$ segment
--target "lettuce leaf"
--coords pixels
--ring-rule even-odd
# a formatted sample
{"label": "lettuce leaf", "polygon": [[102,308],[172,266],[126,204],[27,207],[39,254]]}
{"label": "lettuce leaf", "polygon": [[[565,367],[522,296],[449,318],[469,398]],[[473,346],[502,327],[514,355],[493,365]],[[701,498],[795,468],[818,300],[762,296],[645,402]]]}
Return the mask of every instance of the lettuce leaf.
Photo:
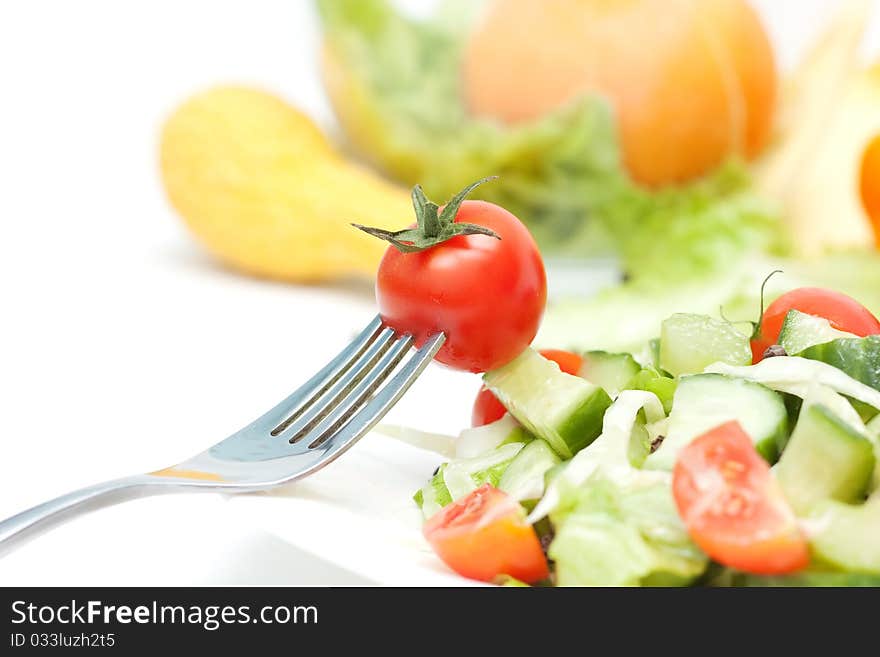
{"label": "lettuce leaf", "polygon": [[569,497],[551,517],[556,533],[548,552],[556,566],[557,584],[561,586],[587,586],[686,585],[703,573],[708,563],[707,557],[692,542],[678,515],[668,483],[659,483],[646,486],[616,484],[607,478],[595,477],[569,493]]}
{"label": "lettuce leaf", "polygon": [[442,201],[473,181],[489,175],[500,175],[500,182],[480,187],[475,196],[501,204],[525,221],[546,254],[582,256],[616,252],[630,275],[669,279],[701,274],[706,266],[714,270],[746,249],[773,243],[776,222],[773,209],[754,197],[746,167],[740,162],[730,162],[704,180],[654,193],[634,184],[623,169],[612,110],[602,98],[588,95],[536,121],[512,127],[469,116],[459,92],[459,67],[463,38],[478,3],[454,2],[433,19],[416,21],[398,14],[386,0],[318,0],[317,5],[325,31],[325,82],[340,122],[358,154],[406,184],[421,183],[429,195]]}
{"label": "lettuce leaf", "polygon": [[749,170],[743,162],[731,160],[699,181],[654,191],[633,184],[622,166],[613,113],[601,98],[586,96],[534,122],[512,127],[470,116],[460,96],[459,68],[463,39],[481,2],[447,0],[436,16],[418,21],[399,14],[387,0],[316,0],[325,32],[325,82],[344,130],[356,152],[407,185],[420,182],[431,196],[444,200],[474,180],[497,173],[502,179],[478,189],[477,196],[506,206],[528,224],[545,254],[552,257],[615,254],[629,282],[588,300],[576,299],[551,305],[538,343],[548,346],[630,350],[656,335],[661,320],[675,311],[717,315],[720,306],[732,321],[757,320],[761,280],[775,268],[786,271],[769,285],[767,299],[799,285],[827,286],[848,293],[876,312],[880,311],[880,258],[871,253],[851,252],[802,261],[787,259],[788,241],[781,234],[778,206],[754,192]]}
{"label": "lettuce leaf", "polygon": [[[608,288],[591,297],[570,297],[551,302],[535,344],[536,348],[601,349],[616,351],[637,351],[649,340],[659,335],[661,321],[675,312],[689,312],[727,318],[748,331],[748,321],[757,321],[760,310],[760,291],[763,280],[774,270],[782,271],[769,280],[765,289],[765,306],[786,291],[803,286],[819,286],[838,290],[858,300],[876,315],[880,313],[880,257],[871,252],[849,252],[802,260],[753,253],[743,244],[736,248],[731,240],[725,244],[731,248],[725,257],[720,256],[718,267],[707,261],[701,268],[694,263],[694,276],[680,276],[674,273],[652,277],[646,274],[622,285]],[[723,244],[718,243],[719,251],[724,251]]]}
{"label": "lettuce leaf", "polygon": [[531,522],[539,521],[547,512],[556,533],[547,553],[555,562],[557,584],[582,586],[661,585],[684,585],[700,575],[706,567],[707,558],[692,542],[680,519],[672,497],[671,476],[666,472],[644,471],[630,461],[630,445],[638,440],[638,429],[644,429],[645,421],[654,422],[665,418],[664,410],[657,396],[647,392],[629,390],[621,392],[604,417],[602,434],[567,463],[549,485],[544,496],[528,517]]}

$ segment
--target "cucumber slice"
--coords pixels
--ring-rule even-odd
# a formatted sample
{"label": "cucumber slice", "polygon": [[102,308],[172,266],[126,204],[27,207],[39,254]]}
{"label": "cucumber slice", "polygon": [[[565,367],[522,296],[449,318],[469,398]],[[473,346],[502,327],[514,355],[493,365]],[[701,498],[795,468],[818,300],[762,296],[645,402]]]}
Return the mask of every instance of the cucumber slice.
{"label": "cucumber slice", "polygon": [[674,376],[689,374],[700,373],[709,365],[718,361],[733,365],[751,365],[752,357],[748,337],[741,333],[730,324],[704,315],[678,313],[663,321],[661,329],[660,350],[660,367]]}
{"label": "cucumber slice", "polygon": [[810,537],[810,546],[816,558],[839,569],[858,572],[880,574],[880,497],[875,496],[862,505],[851,505],[832,500],[827,500],[815,506],[806,523]]}
{"label": "cucumber slice", "polygon": [[810,404],[803,409],[787,445],[774,471],[787,499],[797,514],[804,514],[822,500],[831,499],[843,502],[853,502],[863,499],[871,479],[875,463],[874,450],[872,442],[822,404]]}
{"label": "cucumber slice", "polygon": [[655,370],[645,368],[638,373],[626,384],[625,389],[642,390],[654,393],[660,400],[667,414],[671,411],[674,395],[677,385],[677,380],[663,375]]}
{"label": "cucumber slice", "polygon": [[739,587],[880,587],[880,574],[837,571],[806,570],[792,575],[763,576],[737,572],[732,575],[731,585]]}
{"label": "cucumber slice", "polygon": [[787,313],[777,340],[778,344],[783,347],[788,355],[798,355],[804,350],[812,346],[829,342],[838,338],[851,338],[856,336],[833,328],[827,319],[798,311],[793,309]]}
{"label": "cucumber slice", "polygon": [[525,429],[510,414],[506,414],[501,418],[494,422],[478,427],[466,429],[461,432],[455,444],[455,458],[473,458],[489,452],[505,444],[517,442],[523,443],[530,442],[534,437]]}
{"label": "cucumber slice", "polygon": [[583,356],[583,364],[579,373],[581,377],[603,388],[611,397],[615,397],[642,368],[629,353],[611,353],[603,351],[588,351]]}
{"label": "cucumber slice", "polygon": [[611,403],[610,397],[602,388],[579,377],[563,373],[556,363],[544,358],[537,352],[529,348],[507,365],[484,374],[484,382],[518,421],[536,436],[545,440],[562,457],[568,459],[595,439],[601,431],[604,412]]}
{"label": "cucumber slice", "polygon": [[[722,363],[717,363],[707,368],[707,372],[719,373],[761,383],[780,392],[793,394],[803,398],[814,388],[816,384],[827,387],[837,393],[859,401],[876,409],[880,409],[880,391],[857,380],[840,369],[827,363],[800,357],[781,357],[766,358],[753,366],[732,366]],[[826,345],[819,345],[802,352],[807,353],[812,349],[818,349]],[[840,413],[835,407],[835,412]]]}
{"label": "cucumber slice", "polygon": [[504,472],[498,484],[499,489],[506,492],[518,501],[539,499],[543,495],[545,488],[544,482],[547,471],[561,462],[560,458],[544,440],[536,439],[530,443],[519,452]]}
{"label": "cucumber slice", "polygon": [[839,338],[823,344],[818,344],[807,348],[800,353],[801,357],[826,363],[842,371],[854,379],[876,390],[880,390],[880,336],[873,335],[862,338]]}
{"label": "cucumber slice", "polygon": [[737,420],[754,441],[757,449],[769,461],[775,460],[779,445],[787,433],[788,420],[785,406],[780,395],[761,384],[717,374],[699,374],[681,378],[674,396],[672,409],[669,419],[669,431],[659,448],[645,460],[645,468],[664,470],[672,470],[678,451],[699,435],[727,421]]}

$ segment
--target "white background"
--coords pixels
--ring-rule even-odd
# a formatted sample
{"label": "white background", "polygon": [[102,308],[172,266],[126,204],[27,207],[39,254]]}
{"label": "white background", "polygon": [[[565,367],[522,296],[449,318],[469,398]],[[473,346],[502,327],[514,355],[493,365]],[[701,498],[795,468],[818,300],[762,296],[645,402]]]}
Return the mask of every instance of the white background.
{"label": "white background", "polygon": [[[0,286],[0,517],[93,481],[163,467],[200,450],[238,428],[296,386],[373,315],[369,285],[303,288],[250,280],[219,269],[195,247],[165,203],[156,171],[157,132],[165,115],[189,93],[219,82],[256,84],[284,96],[333,131],[332,118],[316,73],[317,27],[308,0],[260,1],[177,0],[151,2],[4,0],[0,3]],[[41,584],[362,583],[366,581],[247,526],[215,496],[177,496],[137,501],[80,519],[40,538],[0,561],[0,584]],[[451,433],[468,421],[467,401],[479,385],[477,378],[433,372],[393,411],[395,420]],[[755,3],[765,16],[784,68],[789,67],[835,1],[763,0]],[[875,15],[869,42],[880,43],[880,22]],[[447,405],[428,405],[440,391],[452,396]],[[404,3],[417,11],[427,11],[429,1]]]}

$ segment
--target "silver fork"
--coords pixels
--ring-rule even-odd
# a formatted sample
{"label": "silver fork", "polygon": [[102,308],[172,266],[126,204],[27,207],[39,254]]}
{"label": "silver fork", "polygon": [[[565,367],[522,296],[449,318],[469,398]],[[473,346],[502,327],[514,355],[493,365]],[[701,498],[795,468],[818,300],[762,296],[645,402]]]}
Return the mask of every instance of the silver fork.
{"label": "silver fork", "polygon": [[376,317],[351,343],[306,383],[270,410],[231,436],[189,459],[163,470],[113,480],[78,490],[38,505],[0,522],[0,551],[7,550],[22,539],[49,525],[51,520],[66,519],[76,513],[148,495],[189,491],[239,493],[264,490],[303,478],[332,462],[372,428],[400,398],[424,369],[443,344],[445,337],[443,333],[434,334],[407,359],[414,341],[412,336],[396,334]]}

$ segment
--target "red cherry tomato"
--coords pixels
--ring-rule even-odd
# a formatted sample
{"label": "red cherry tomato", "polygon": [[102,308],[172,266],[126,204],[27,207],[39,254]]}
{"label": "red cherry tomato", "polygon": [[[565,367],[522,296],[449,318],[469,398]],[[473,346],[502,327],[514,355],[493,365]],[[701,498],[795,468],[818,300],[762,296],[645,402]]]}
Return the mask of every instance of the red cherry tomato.
{"label": "red cherry tomato", "polygon": [[851,297],[835,291],[821,288],[804,287],[793,290],[782,295],[767,307],[762,317],[755,336],[750,340],[754,363],[760,362],[767,348],[776,343],[787,312],[792,309],[827,319],[834,328],[863,337],[869,335],[880,333],[880,323],[871,312]]}
{"label": "red cherry tomato", "polygon": [[863,154],[861,162],[859,186],[862,203],[874,229],[875,243],[880,249],[880,133],[870,141]]}
{"label": "red cherry tomato", "polygon": [[[482,426],[498,420],[506,413],[506,409],[492,392],[484,386],[480,390],[475,399],[472,412],[472,427]],[[547,349],[540,351],[541,355],[557,363],[562,371],[572,375],[578,375],[583,362],[580,355],[563,350]]]}
{"label": "red cherry tomato", "polygon": [[711,558],[727,566],[754,574],[778,574],[798,571],[810,562],[807,544],[799,529],[793,512],[785,499],[765,460],[757,453],[750,438],[735,420],[715,428],[697,438],[680,452],[673,473],[673,494],[680,514],[693,539]]}
{"label": "red cherry tomato", "polygon": [[490,202],[465,200],[459,210],[454,221],[477,224],[495,231],[501,239],[483,235],[460,235],[420,252],[404,254],[393,247],[388,248],[380,264],[376,287],[380,314],[387,325],[399,331],[413,333],[418,346],[432,333],[443,331],[446,335],[446,341],[436,356],[437,360],[454,368],[474,372],[481,372],[496,368],[512,360],[530,344],[537,331],[546,301],[546,276],[540,253],[529,231],[512,213]]}
{"label": "red cherry tomato", "polygon": [[445,507],[426,522],[423,528],[424,535],[440,558],[452,569],[465,577],[489,582],[501,575],[505,574],[531,584],[549,576],[547,562],[536,533],[526,519],[525,512],[519,504],[505,493],[487,483],[458,501]]}

